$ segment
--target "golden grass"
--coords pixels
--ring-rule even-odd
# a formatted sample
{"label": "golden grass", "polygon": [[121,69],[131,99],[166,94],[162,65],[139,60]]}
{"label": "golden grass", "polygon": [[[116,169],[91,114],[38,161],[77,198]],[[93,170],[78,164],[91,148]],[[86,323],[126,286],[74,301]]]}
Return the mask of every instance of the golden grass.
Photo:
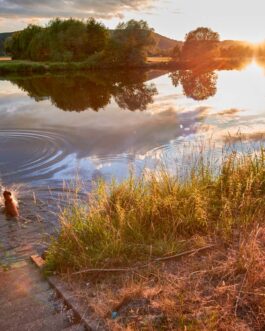
{"label": "golden grass", "polygon": [[13,60],[9,57],[0,57],[0,61],[10,61]]}
{"label": "golden grass", "polygon": [[[57,272],[72,275],[70,279],[78,292],[78,279],[82,290],[78,293],[90,303],[98,314],[106,320],[112,330],[264,330],[265,325],[265,155],[262,147],[259,152],[244,154],[233,152],[224,157],[219,169],[214,168],[202,158],[180,175],[173,175],[163,169],[159,172],[136,178],[133,174],[126,180],[120,183],[114,181],[109,185],[102,181],[97,184],[89,195],[89,204],[76,201],[61,213],[61,230],[57,237],[53,239],[47,254],[47,272]],[[191,249],[203,247],[210,243],[216,245],[205,253],[192,254],[177,260],[152,263],[152,259],[171,255]],[[104,273],[98,272],[73,276],[73,272],[91,268],[132,267],[136,267],[125,273]]]}
{"label": "golden grass", "polygon": [[259,153],[247,155],[230,154],[224,159],[217,175],[213,173],[213,169],[204,160],[200,160],[186,173],[185,178],[178,175],[172,175],[164,169],[148,176],[137,177],[132,174],[128,179],[120,183],[113,181],[109,186],[103,181],[98,183],[89,195],[89,205],[78,200],[65,209],[61,215],[61,232],[53,241],[50,247],[47,261],[48,269],[63,271],[70,270],[75,271],[90,267],[127,266],[140,261],[147,261],[155,257],[176,253],[192,248],[188,239],[194,235],[207,236],[217,236],[227,241],[235,230],[245,231],[255,223],[264,221],[265,205],[265,155],[263,149]]}
{"label": "golden grass", "polygon": [[146,62],[149,63],[166,63],[172,61],[172,58],[170,57],[147,57],[147,58]]}

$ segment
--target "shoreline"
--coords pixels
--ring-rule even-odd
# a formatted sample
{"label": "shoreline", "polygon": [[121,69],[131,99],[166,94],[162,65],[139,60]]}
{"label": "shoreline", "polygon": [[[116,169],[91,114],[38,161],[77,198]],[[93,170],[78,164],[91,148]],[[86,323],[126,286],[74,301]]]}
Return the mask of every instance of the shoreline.
{"label": "shoreline", "polygon": [[0,75],[16,73],[25,73],[30,74],[39,73],[41,74],[50,73],[84,71],[122,70],[149,70],[153,69],[174,71],[175,70],[199,70],[203,72],[206,72],[218,70],[223,70],[240,69],[256,58],[233,58],[218,58],[203,62],[179,61],[175,61],[173,60],[168,62],[158,61],[152,61],[146,62],[140,65],[120,65],[102,64],[89,60],[81,62],[38,62],[23,60],[0,60]]}
{"label": "shoreline", "polygon": [[183,66],[183,64],[176,62],[164,62],[146,63],[141,65],[123,66],[102,65],[94,63],[88,61],[84,62],[37,62],[22,60],[2,60],[0,63],[0,75],[8,74],[13,73],[44,73],[67,72],[71,72],[79,70],[91,71],[98,70],[96,71],[107,70],[111,70],[115,69],[120,70],[124,70],[147,69],[145,70],[154,69],[177,69]]}

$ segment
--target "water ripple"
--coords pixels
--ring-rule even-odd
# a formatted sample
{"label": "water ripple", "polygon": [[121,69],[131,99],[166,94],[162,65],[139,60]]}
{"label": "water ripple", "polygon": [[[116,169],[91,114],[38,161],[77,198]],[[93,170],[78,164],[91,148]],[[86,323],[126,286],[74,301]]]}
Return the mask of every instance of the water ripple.
{"label": "water ripple", "polygon": [[33,130],[0,130],[0,153],[1,157],[0,162],[0,174],[3,181],[11,181],[20,180],[27,181],[37,179],[51,178],[55,173],[65,168],[67,165],[64,161],[71,151],[70,144],[64,136],[59,133],[51,131]]}

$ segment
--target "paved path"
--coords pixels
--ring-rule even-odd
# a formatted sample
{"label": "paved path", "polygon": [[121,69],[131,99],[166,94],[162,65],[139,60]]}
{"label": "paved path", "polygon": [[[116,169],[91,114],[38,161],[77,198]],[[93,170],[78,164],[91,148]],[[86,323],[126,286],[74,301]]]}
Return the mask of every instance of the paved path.
{"label": "paved path", "polygon": [[31,215],[25,215],[32,221],[26,222],[22,222],[14,220],[9,220],[2,214],[0,209],[0,331],[84,331],[85,329],[80,324],[76,323],[72,320],[72,312],[63,305],[63,302],[56,297],[54,292],[42,276],[40,270],[31,262],[30,257],[43,247],[43,238],[49,225],[44,223],[43,224]]}
{"label": "paved path", "polygon": [[60,300],[55,298],[55,294],[47,282],[43,279],[39,270],[28,259],[15,264],[12,269],[5,271],[0,271],[0,323],[0,330],[5,331],[58,331],[62,330],[69,331],[85,331],[82,325],[74,323],[71,311],[66,309]]}

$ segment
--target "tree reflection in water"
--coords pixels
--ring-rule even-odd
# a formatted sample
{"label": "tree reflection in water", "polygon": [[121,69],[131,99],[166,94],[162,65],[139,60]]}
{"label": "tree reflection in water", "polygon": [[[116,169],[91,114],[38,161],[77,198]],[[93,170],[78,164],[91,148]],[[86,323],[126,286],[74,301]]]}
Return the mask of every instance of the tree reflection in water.
{"label": "tree reflection in water", "polygon": [[147,106],[153,102],[153,96],[157,94],[157,90],[154,84],[149,84],[137,83],[139,84],[127,85],[120,85],[117,89],[115,95],[115,100],[120,108],[129,110],[134,111],[138,110],[142,111],[146,110]]}
{"label": "tree reflection in water", "polygon": [[251,62],[252,58],[228,58],[228,59],[205,61],[206,62],[194,61],[192,67],[191,65],[186,69],[182,69],[171,73],[170,76],[172,83],[175,87],[181,85],[183,89],[183,93],[188,97],[198,101],[207,99],[215,95],[217,91],[217,84],[218,76],[217,71],[224,70],[241,70],[247,66]]}
{"label": "tree reflection in water", "polygon": [[[95,72],[93,71],[87,73],[52,75],[27,76],[11,78],[8,79],[17,85],[31,97],[38,101],[48,99],[57,107],[65,111],[74,111],[79,112],[90,109],[96,111],[106,107],[113,98],[121,109],[133,111],[139,110],[144,111],[153,101],[154,96],[158,93],[155,84],[148,82],[149,79],[165,74],[166,71],[114,71],[107,70]],[[245,58],[238,59],[232,58],[231,59],[193,62],[188,68],[177,70],[169,75],[174,86],[181,85],[186,96],[195,100],[204,100],[215,95],[217,90],[216,86],[218,77],[217,70],[240,70],[246,66],[251,59]]]}
{"label": "tree reflection in water", "polygon": [[97,111],[107,106],[111,101],[112,96],[115,100],[120,108],[132,111],[139,110],[144,111],[149,104],[153,102],[153,96],[157,94],[157,90],[154,84],[145,82],[148,79],[146,73],[132,72],[126,73],[111,73],[94,72],[80,75],[56,75],[34,76],[9,79],[14,83],[27,92],[29,96],[39,101],[49,98],[55,106],[65,111],[74,111],[79,112],[90,109]]}
{"label": "tree reflection in water", "polygon": [[191,70],[180,70],[175,72],[170,75],[173,85],[177,87],[180,83],[182,85],[184,94],[189,97],[195,100],[205,100],[210,97],[215,95],[217,90],[216,86],[217,78],[217,74],[214,72],[195,73]]}

